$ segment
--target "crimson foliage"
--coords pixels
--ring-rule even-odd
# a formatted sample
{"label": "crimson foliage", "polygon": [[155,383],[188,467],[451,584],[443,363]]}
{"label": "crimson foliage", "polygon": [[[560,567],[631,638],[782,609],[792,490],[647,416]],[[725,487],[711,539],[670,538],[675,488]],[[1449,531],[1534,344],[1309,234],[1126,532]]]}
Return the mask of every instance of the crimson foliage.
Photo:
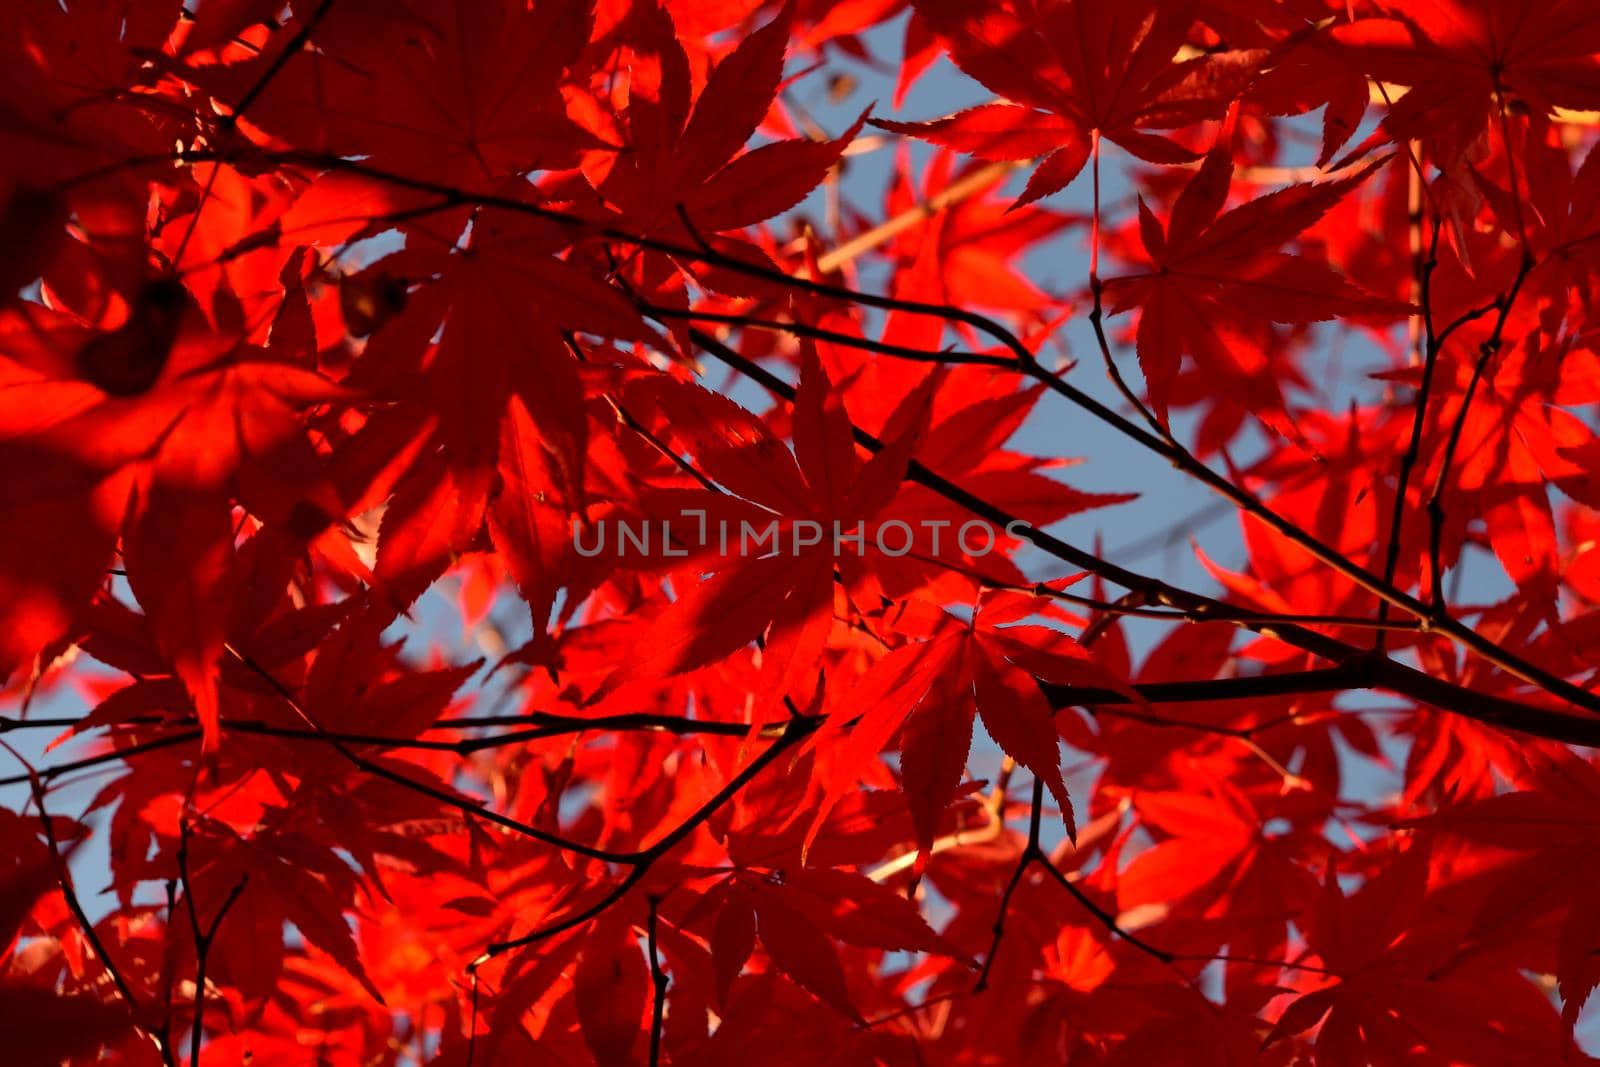
{"label": "crimson foliage", "polygon": [[[0,1019],[11,1063],[230,1064],[1544,1064],[1585,1060],[1573,1034],[1600,972],[1600,705],[1593,650],[1600,637],[1600,332],[1589,319],[1600,260],[1600,13],[1586,0],[918,0],[9,0],[0,15],[0,647],[16,767],[0,820]],[[1137,452],[1217,495],[1235,523],[1230,567],[1204,555],[1186,582],[1058,532],[1061,519],[1165,491],[1155,482],[1090,493],[1017,443],[1029,416],[1103,430],[1088,469],[1115,474]],[[825,129],[801,102],[849,92],[863,61],[894,73],[896,103]],[[898,103],[924,77],[986,101],[933,118]],[[869,153],[894,162],[882,204],[840,176]],[[1080,246],[1089,270],[1057,287],[1026,268]],[[437,633],[446,606],[486,658]],[[1091,344],[1077,363],[1054,355],[1069,327]]]}

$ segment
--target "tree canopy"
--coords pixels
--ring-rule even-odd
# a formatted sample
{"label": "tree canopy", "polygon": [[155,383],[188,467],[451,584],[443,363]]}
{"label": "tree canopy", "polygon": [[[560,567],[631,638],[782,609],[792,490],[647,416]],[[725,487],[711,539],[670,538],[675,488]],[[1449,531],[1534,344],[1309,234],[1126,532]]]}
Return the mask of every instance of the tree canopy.
{"label": "tree canopy", "polygon": [[14,1064],[818,1065],[1542,1065],[1590,1061],[1583,1006],[1600,979],[1600,320],[1589,322],[1600,264],[1600,9],[1583,0],[11,0],[0,9],[0,737],[0,1021]]}

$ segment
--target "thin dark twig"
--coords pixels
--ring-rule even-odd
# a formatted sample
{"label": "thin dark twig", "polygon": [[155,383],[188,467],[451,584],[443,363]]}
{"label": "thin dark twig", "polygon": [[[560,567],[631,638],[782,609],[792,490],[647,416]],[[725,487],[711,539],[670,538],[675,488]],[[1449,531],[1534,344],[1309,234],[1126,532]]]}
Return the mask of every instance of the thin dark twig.
{"label": "thin dark twig", "polygon": [[164,1063],[175,1066],[176,1061],[170,1046],[158,1029],[152,1029],[138,1021],[142,1013],[142,1006],[87,915],[76,892],[70,869],[61,852],[51,817],[46,806],[46,794],[42,778],[24,757],[8,744],[1,742],[27,770],[34,802],[38,810],[41,826],[64,900],[74,917],[84,938],[103,967],[134,1019],[137,1027],[147,1033],[156,1044]]}
{"label": "thin dark twig", "polygon": [[[1439,220],[1433,219],[1426,258],[1422,258],[1419,250],[1417,269],[1419,303],[1423,328],[1423,365],[1421,382],[1415,399],[1411,432],[1407,447],[1399,462],[1382,578],[1388,584],[1394,584],[1400,553],[1408,483],[1420,453],[1426,420],[1426,414],[1438,357],[1442,344],[1435,331],[1432,310],[1432,277],[1438,265],[1438,250],[1442,229]],[[1381,651],[1386,647],[1387,633],[1380,629],[1375,636],[1374,647]],[[1389,602],[1380,600],[1378,607],[1378,619],[1387,620],[1391,606]]]}
{"label": "thin dark twig", "polygon": [[1419,620],[1380,620],[1358,615],[1264,612],[1253,612],[1245,608],[1231,606],[1227,613],[1219,613],[1205,603],[1185,610],[1174,606],[1149,606],[1137,598],[1114,602],[1056,587],[1046,582],[1023,585],[995,580],[977,569],[952,561],[911,551],[902,557],[961,574],[972,579],[988,590],[1006,591],[1073,604],[1116,616],[1174,620],[1198,623],[1217,622],[1243,627],[1292,625],[1297,626],[1336,626],[1363,629],[1418,631],[1425,627]]}
{"label": "thin dark twig", "polygon": [[194,211],[190,215],[185,231],[170,261],[174,269],[178,268],[189,244],[195,233],[204,210],[211,197],[216,181],[221,171],[221,165],[214,165],[203,186]]}
{"label": "thin dark twig", "polygon": [[993,964],[1004,935],[1005,923],[1012,896],[1032,866],[1039,865],[1096,919],[1106,929],[1162,963],[1170,965],[1177,959],[1175,955],[1153,947],[1119,925],[1117,919],[1086,895],[1055,866],[1040,844],[1044,790],[1042,780],[1035,776],[1032,794],[1028,840],[1001,899],[999,914],[994,925],[991,943],[973,992],[983,992],[987,985]]}
{"label": "thin dark twig", "polygon": [[[120,749],[98,754],[41,769],[37,773],[40,779],[46,783],[66,774],[95,767],[186,743],[201,740],[201,730],[193,729],[156,738]],[[0,778],[0,786],[23,784],[31,781],[32,773]]]}
{"label": "thin dark twig", "polygon": [[[1210,470],[1174,440],[1157,438],[1038,366],[1029,352],[1012,338],[1020,364],[1038,381],[1120,429],[1127,436],[1174,463],[1369,592],[1415,616],[1429,631],[1443,633],[1508,673],[1584,709],[1600,713],[1600,696],[1534,665],[1408,593],[1397,590],[1271,510],[1247,490]],[[1131,589],[1144,589],[1156,603],[1195,605],[1208,602],[1221,611],[1233,610],[1221,603],[1128,570],[1026,525],[1022,537],[1059,559]],[[793,400],[794,388],[701,329],[690,328],[690,337],[704,350],[785,399]],[[1008,526],[1016,518],[937,475],[914,460],[907,467],[907,480],[921,484],[984,517]],[[1344,660],[1365,652],[1295,627],[1251,627],[1327,657],[1332,646],[1344,649],[1331,657]],[[854,427],[855,440],[875,453],[884,446],[879,439]],[[1101,323],[1094,323],[1097,340],[1109,353],[1109,341]],[[852,341],[870,350],[874,342]],[[1400,667],[1390,661],[1383,661],[1386,670]],[[1307,642],[1321,638],[1320,647]]]}
{"label": "thin dark twig", "polygon": [[292,58],[301,51],[333,6],[334,0],[323,0],[312,13],[257,80],[247,90],[231,113],[222,117],[220,121],[227,127],[235,126],[277,77]]}
{"label": "thin dark twig", "polygon": [[[159,1045],[170,1046],[173,1017],[173,1000],[176,976],[175,953],[172,940],[169,936],[167,958],[163,967],[162,990],[162,1009]],[[169,931],[173,926],[176,913],[176,896],[179,878],[175,875],[165,880],[166,910],[166,920]]]}
{"label": "thin dark twig", "polygon": [[208,963],[212,945],[223,921],[246,887],[248,875],[242,876],[232,888],[207,927],[202,928],[190,881],[188,867],[188,848],[190,833],[188,822],[180,824],[180,841],[178,859],[185,904],[196,953],[196,968],[194,1010],[190,1044],[190,1067],[199,1067],[204,1031],[203,1021],[205,1004]]}
{"label": "thin dark twig", "polygon": [[472,817],[484,819],[537,841],[589,858],[609,862],[629,862],[629,856],[567,839],[419,781],[361,755],[344,742],[330,735],[287,686],[274,675],[248,656],[227,645],[225,651],[268,683],[289,708],[305,721],[314,733],[359,770],[430,798]]}
{"label": "thin dark twig", "polygon": [[[1104,338],[1103,326],[1104,310],[1103,292],[1104,286],[1099,274],[1099,259],[1101,216],[1100,160],[1101,150],[1099,130],[1091,131],[1092,202],[1091,251],[1089,270],[1089,282],[1092,304],[1089,320],[1098,337]],[[1122,397],[1168,446],[1176,446],[1176,442],[1168,428],[1143,402],[1124,377],[1114,358],[1109,344],[1102,342],[1099,346],[1106,375]]]}
{"label": "thin dark twig", "polygon": [[710,798],[669,832],[650,846],[632,853],[614,854],[616,862],[628,865],[629,869],[625,877],[593,903],[571,914],[514,939],[491,943],[468,967],[473,970],[502,953],[555,936],[577,927],[601,914],[641,881],[656,862],[692,834],[786,751],[814,732],[825,721],[821,716],[788,719],[782,734]]}
{"label": "thin dark twig", "polygon": [[[239,104],[228,114],[220,117],[219,122],[226,132],[236,128],[238,122],[281,72],[292,57],[300,51],[332,6],[334,0],[323,1],[241,98]],[[170,260],[174,268],[178,267],[188,246],[196,231],[203,211],[210,199],[221,168],[217,165],[207,178],[180,242]]]}
{"label": "thin dark twig", "polygon": [[[1002,902],[1002,912],[996,923],[997,931],[974,993],[981,992],[986,984],[993,959],[999,945],[1010,897],[1028,869],[1037,864],[1107,931],[1163,965],[1174,968],[1180,963],[1222,963],[1290,969],[1337,977],[1338,972],[1318,966],[1290,960],[1274,960],[1225,954],[1202,954],[1176,953],[1157,947],[1121,925],[1119,919],[1094,900],[1060,870],[1039,844],[1043,802],[1043,784],[1036,776],[1031,805],[1029,839]],[[1187,984],[1194,986],[1194,977],[1180,971],[1179,976]]]}
{"label": "thin dark twig", "polygon": [[[996,918],[991,929],[991,940],[972,990],[975,994],[985,992],[1003,938],[1011,900],[1029,868],[1038,857],[1039,814],[1042,810],[1043,785],[1036,775],[1033,788],[1034,795],[1028,842],[1002,893]],[[1004,820],[1004,798],[996,818]]]}
{"label": "thin dark twig", "polygon": [[[541,731],[506,735],[488,740],[516,741],[554,737],[596,730],[615,732],[660,732],[683,736],[744,736],[749,729],[743,724],[643,712],[586,717],[538,711],[512,715],[445,717],[425,727],[426,731],[468,729],[508,726],[533,726]],[[472,751],[482,739],[425,741],[410,737],[290,727],[255,720],[224,717],[218,723],[226,732],[294,739],[338,740],[352,745],[438,750]],[[0,734],[17,730],[74,728],[82,725],[84,717],[62,717],[18,719],[0,715]],[[100,725],[105,728],[159,725],[192,728],[197,724],[193,717],[175,718],[157,715],[139,715]],[[55,769],[57,774],[79,767],[62,765]],[[5,779],[5,785],[27,781],[25,774],[15,782]],[[39,772],[49,779],[49,768]]]}
{"label": "thin dark twig", "polygon": [[651,896],[648,900],[647,945],[653,990],[652,1007],[652,1019],[648,1062],[651,1067],[658,1067],[660,1061],[667,991],[669,980],[661,965],[657,941],[658,913],[658,898]]}
{"label": "thin dark twig", "polygon": [[1101,924],[1110,932],[1146,954],[1164,964],[1172,964],[1181,957],[1151,945],[1119,924],[1118,920],[1079,888],[1046,857],[1041,857],[1040,861],[1046,872]]}
{"label": "thin dark twig", "polygon": [[705,311],[688,308],[676,308],[640,302],[637,306],[641,312],[657,319],[705,322],[786,333],[795,336],[847,345],[894,358],[947,365],[964,365],[987,366],[1019,371],[1019,365],[1013,357],[953,349],[929,350],[866,338],[797,321],[771,319],[738,313]]}
{"label": "thin dark twig", "polygon": [[1498,304],[1498,315],[1488,338],[1481,344],[1459,408],[1453,421],[1427,507],[1430,524],[1429,542],[1430,594],[1435,611],[1443,614],[1444,608],[1442,545],[1446,514],[1443,503],[1450,475],[1478,385],[1490,363],[1502,348],[1504,330],[1514,303],[1534,265],[1532,257],[1525,252],[1511,286]]}
{"label": "thin dark twig", "polygon": [[1507,108],[1501,86],[1496,84],[1494,93],[1507,169],[1518,242],[1522,252],[1517,272],[1507,292],[1496,303],[1498,314],[1489,336],[1481,345],[1460,406],[1450,431],[1436,481],[1427,505],[1430,524],[1429,556],[1432,603],[1436,612],[1444,614],[1442,539],[1446,516],[1443,499],[1454,460],[1478,385],[1489,365],[1502,349],[1504,331],[1515,301],[1535,263],[1527,233]]}

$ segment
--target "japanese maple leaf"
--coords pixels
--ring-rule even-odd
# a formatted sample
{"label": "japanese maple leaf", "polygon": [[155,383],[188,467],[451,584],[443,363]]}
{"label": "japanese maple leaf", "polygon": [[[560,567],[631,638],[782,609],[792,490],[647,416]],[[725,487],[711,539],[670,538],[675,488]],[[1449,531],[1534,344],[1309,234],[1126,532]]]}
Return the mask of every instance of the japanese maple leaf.
{"label": "japanese maple leaf", "polygon": [[[968,621],[911,600],[900,606],[895,624],[904,632],[927,636],[927,641],[910,641],[875,663],[841,699],[841,707],[859,711],[860,716],[834,754],[824,780],[826,793],[811,826],[813,837],[841,792],[852,787],[899,731],[902,786],[911,809],[919,855],[916,868],[919,875],[925,867],[944,812],[959,785],[977,717],[1000,748],[1043,781],[1057,803],[1069,833],[1074,832],[1074,817],[1060,769],[1054,708],[1041,689],[1041,682],[1126,689],[1133,703],[1141,699],[1097,665],[1065,633],[1021,621],[1042,610],[1042,600],[999,591],[981,594]],[[843,714],[837,711],[816,739],[821,746],[842,729]]]}
{"label": "japanese maple leaf", "polygon": [[[1258,108],[1270,115],[1299,115],[1325,105],[1322,120],[1322,146],[1315,165],[1324,167],[1358,129],[1367,110],[1371,93],[1369,82],[1323,34],[1305,32],[1304,23],[1298,29],[1284,26],[1283,46],[1275,50],[1259,77],[1252,82],[1243,98],[1247,108]],[[1291,14],[1290,5],[1275,8],[1275,13]]]}
{"label": "japanese maple leaf", "polygon": [[[34,190],[45,190],[107,164],[170,148],[174,137],[187,137],[194,126],[173,109],[149,107],[144,93],[128,91],[172,32],[180,8],[158,0],[112,4],[93,0],[55,3],[45,0],[18,0],[0,7],[0,155],[0,175],[19,178]],[[80,219],[90,231],[97,230],[105,219],[106,193],[121,185],[120,194],[136,202],[144,200],[144,183],[113,180],[92,183],[90,196],[62,186],[51,193],[69,195],[86,210]]]}
{"label": "japanese maple leaf", "polygon": [[934,932],[912,902],[894,890],[846,869],[800,867],[765,873],[739,871],[713,894],[720,906],[709,938],[718,996],[724,1002],[752,952],[757,936],[772,962],[806,990],[852,1019],[860,1018],[851,1001],[833,939],[852,945],[886,950],[955,953],[955,947]]}
{"label": "japanese maple leaf", "polygon": [[1437,147],[1437,161],[1446,168],[1461,159],[1500,107],[1512,104],[1543,115],[1561,107],[1582,110],[1600,109],[1600,72],[1593,59],[1600,46],[1600,15],[1588,0],[1402,0],[1383,6],[1393,17],[1364,19],[1335,26],[1329,34],[1361,71],[1382,81],[1410,88],[1390,108],[1384,127],[1397,140],[1424,139]]}
{"label": "japanese maple leaf", "polygon": [[[988,307],[1021,312],[1044,312],[1050,301],[1015,263],[1029,249],[1082,219],[1035,206],[1022,209],[1010,208],[995,190],[1003,179],[996,174],[983,194],[960,199],[921,227],[910,229],[896,239],[892,249],[902,272],[912,275],[903,295],[896,286],[896,296],[964,307]],[[911,181],[914,172],[907,155],[885,197],[884,217],[892,218],[913,210],[918,203],[933,202],[956,182],[970,179],[977,163],[955,169],[955,155],[941,150],[923,169],[919,188]]]}
{"label": "japanese maple leaf", "polygon": [[[573,511],[582,507],[588,419],[578,360],[567,339],[576,331],[639,341],[653,337],[621,293],[558,254],[569,236],[559,226],[508,211],[486,211],[475,217],[470,245],[461,253],[449,250],[457,222],[426,232],[444,241],[409,247],[380,261],[381,268],[402,279],[426,279],[408,296],[404,310],[373,335],[355,376],[412,403],[431,416],[441,455],[424,456],[400,484],[380,531],[377,575],[396,609],[409,605],[479,531],[499,473],[501,483],[523,496],[507,504],[527,513],[503,518],[500,545],[517,539],[518,580],[531,590],[540,584],[531,561],[551,558],[535,537],[538,521],[529,498],[544,492]],[[516,403],[516,425],[503,427]]]}
{"label": "japanese maple leaf", "polygon": [[1418,825],[1510,856],[1487,872],[1488,890],[1475,921],[1474,935],[1492,943],[1513,927],[1525,929],[1548,919],[1553,928],[1546,934],[1555,943],[1555,969],[1566,1025],[1573,1028],[1586,1001],[1600,982],[1600,918],[1592,904],[1593,887],[1600,876],[1600,826],[1595,813],[1600,791],[1600,771],[1584,760],[1554,751],[1541,758],[1539,771],[1524,790],[1458,805],[1417,821]]}
{"label": "japanese maple leaf", "polygon": [[1149,129],[1176,129],[1221,116],[1229,101],[1251,78],[1264,52],[1232,52],[1173,62],[1190,34],[1189,4],[1159,0],[1105,3],[1094,0],[1064,0],[1035,4],[1006,0],[915,0],[917,13],[944,42],[956,66],[1004,99],[927,123],[878,122],[880,126],[993,160],[1020,160],[1044,156],[1016,203],[1021,206],[1065,187],[1080,173],[1091,152],[1091,134],[1098,134],[1146,161],[1168,164],[1194,159],[1195,153]]}
{"label": "japanese maple leaf", "polygon": [[[573,165],[579,152],[598,143],[568,117],[560,86],[567,70],[578,63],[592,31],[592,0],[443,0],[422,4],[391,3],[386,0],[342,0],[317,16],[316,46],[283,58],[274,46],[252,61],[223,68],[201,68],[195,75],[232,107],[250,101],[245,121],[276,138],[346,157],[363,157],[378,169],[463,188],[486,188],[510,175]],[[281,64],[264,82],[264,73]]]}
{"label": "japanese maple leaf", "polygon": [[1220,1006],[1195,988],[1178,985],[1141,987],[1136,994],[1151,1016],[1140,1021],[1107,1059],[1107,1067],[1234,1067],[1245,1063],[1260,1067],[1307,1067],[1300,1048],[1284,1043],[1262,1048],[1260,1022],[1250,998],[1231,996]]}
{"label": "japanese maple leaf", "polygon": [[[1223,783],[1209,796],[1186,792],[1136,792],[1134,802],[1142,827],[1156,839],[1156,845],[1136,855],[1117,880],[1117,900],[1121,911],[1148,907],[1162,914],[1226,916],[1234,925],[1232,952],[1262,958],[1279,958],[1285,948],[1289,920],[1317,898],[1317,880],[1302,864],[1309,849],[1300,843],[1309,835],[1265,833],[1263,815],[1243,792]],[[1230,968],[1229,980],[1261,978],[1259,968]]]}
{"label": "japanese maple leaf", "polygon": [[1567,585],[1590,605],[1600,602],[1600,516],[1586,508],[1569,506],[1564,509],[1563,522],[1566,542],[1576,547],[1564,570],[1563,578]]}
{"label": "japanese maple leaf", "polygon": [[[1528,122],[1521,144],[1513,144],[1512,153],[1521,165],[1525,186],[1519,181],[1517,193],[1474,170],[1475,189],[1486,198],[1506,231],[1525,233],[1534,264],[1523,286],[1529,303],[1568,304],[1572,315],[1582,316],[1585,308],[1592,306],[1600,279],[1600,153],[1592,145],[1581,161],[1576,161],[1558,141],[1553,143],[1544,122]],[[1473,264],[1480,274],[1487,273],[1481,256],[1474,254]]]}
{"label": "japanese maple leaf", "polygon": [[22,950],[12,948],[37,900],[56,885],[58,861],[46,852],[28,825],[8,811],[0,827],[8,841],[6,870],[0,872],[0,964],[0,1024],[13,1039],[8,1055],[17,1064],[43,1066],[81,1057],[92,1057],[131,1032],[134,1022],[126,1005],[115,999],[107,1000],[92,992],[57,992],[51,970],[21,959]]}
{"label": "japanese maple leaf", "polygon": [[1419,1051],[1451,1063],[1484,1062],[1535,1065],[1560,1059],[1558,1042],[1531,1043],[1524,1035],[1550,1034],[1542,1017],[1554,1013],[1549,1000],[1511,967],[1466,971],[1452,966],[1462,934],[1452,915],[1429,910],[1428,867],[1424,848],[1391,857],[1353,893],[1345,894],[1330,867],[1318,905],[1300,920],[1309,946],[1326,975],[1300,971],[1300,981],[1321,986],[1300,996],[1283,1011],[1267,1040],[1271,1043],[1321,1023],[1315,1038],[1317,1064],[1416,1062]]}
{"label": "japanese maple leaf", "polygon": [[1600,397],[1596,382],[1600,361],[1593,352],[1560,344],[1542,348],[1536,331],[1520,343],[1502,350],[1489,361],[1463,412],[1480,351],[1463,344],[1463,358],[1449,360],[1442,368],[1446,382],[1438,409],[1440,439],[1459,418],[1464,426],[1448,484],[1477,505],[1452,506],[1450,493],[1443,502],[1451,542],[1464,537],[1472,514],[1481,515],[1488,528],[1490,545],[1509,577],[1544,605],[1553,605],[1558,560],[1555,519],[1548,490],[1550,486],[1591,507],[1600,506],[1600,486],[1595,482],[1596,459],[1600,459],[1600,440],[1577,412]]}
{"label": "japanese maple leaf", "polygon": [[[112,330],[94,330],[74,316],[28,304],[0,324],[10,359],[0,359],[0,380],[6,381],[0,419],[12,431],[0,443],[8,495],[0,522],[7,622],[0,670],[8,671],[66,633],[103,576],[120,529],[129,580],[161,646],[192,695],[198,715],[214,743],[218,712],[217,677],[229,600],[228,575],[234,544],[233,503],[297,536],[311,538],[344,517],[342,504],[305,435],[301,414],[308,408],[356,395],[311,371],[272,359],[207,328],[177,282],[156,280],[136,294],[126,322]],[[58,525],[36,526],[42,517]]]}
{"label": "japanese maple leaf", "polygon": [[[242,883],[237,913],[216,942],[220,962],[262,984],[269,993],[281,978],[277,972],[291,951],[284,944],[284,923],[293,923],[306,945],[324,953],[381,1005],[383,997],[367,973],[344,912],[357,910],[362,893],[362,877],[328,838],[353,828],[351,823],[332,829],[306,809],[280,808],[265,811],[261,824],[242,834],[220,820],[197,816],[191,863],[191,890],[202,899],[221,900]],[[405,798],[415,806],[416,795],[388,788],[389,799]]]}
{"label": "japanese maple leaf", "polygon": [[797,138],[778,141],[738,154],[760,125],[778,92],[790,30],[789,8],[745,39],[713,68],[693,105],[688,59],[667,12],[639,6],[630,26],[636,39],[621,136],[627,151],[591,153],[585,170],[592,183],[630,225],[646,232],[668,232],[686,237],[684,219],[697,234],[714,235],[765,220],[795,205],[819,184],[859,128],[859,122],[839,138],[823,141]]}
{"label": "japanese maple leaf", "polygon": [[[1377,573],[1382,571],[1395,494],[1383,460],[1404,449],[1410,424],[1382,410],[1352,411],[1338,420],[1320,412],[1308,412],[1296,422],[1309,449],[1281,449],[1249,469],[1248,476],[1276,489],[1264,496],[1271,507],[1349,558]],[[1249,553],[1249,575],[1224,570],[1197,549],[1201,562],[1241,603],[1263,610],[1357,615],[1372,611],[1376,600],[1348,578],[1318,564],[1309,553],[1254,517],[1241,519],[1245,546]],[[1422,517],[1407,516],[1394,576],[1404,588],[1413,585],[1426,565],[1427,522]],[[1243,647],[1250,657],[1273,662],[1300,653],[1263,636]],[[1412,483],[1407,506],[1420,508],[1426,489]],[[1459,543],[1446,545],[1445,562],[1454,560]],[[1345,640],[1356,641],[1359,635],[1353,628],[1339,635]]]}
{"label": "japanese maple leaf", "polygon": [[[701,556],[704,568],[717,572],[710,580],[680,590],[678,598],[652,622],[640,640],[640,651],[610,677],[601,694],[621,684],[676,674],[713,663],[766,634],[758,715],[815,669],[833,624],[835,566],[855,572],[861,557],[835,550],[834,529],[851,533],[861,526],[864,545],[873,542],[873,521],[897,493],[926,412],[928,389],[920,390],[905,402],[908,414],[888,446],[864,462],[859,457],[844,407],[811,348],[807,348],[794,405],[793,454],[760,422],[723,397],[699,390],[667,389],[657,399],[680,439],[687,442],[701,471],[730,490],[725,494],[701,493],[687,500],[733,531],[727,555]],[[742,540],[744,522],[757,530],[775,525],[778,537],[771,551]],[[809,523],[822,532],[820,541],[806,545],[795,523]]]}
{"label": "japanese maple leaf", "polygon": [[1153,407],[1165,418],[1172,386],[1186,353],[1217,379],[1218,389],[1227,390],[1281,432],[1288,432],[1278,370],[1241,327],[1265,320],[1293,325],[1349,316],[1391,316],[1406,313],[1410,305],[1369,295],[1325,263],[1279,250],[1317,220],[1370,173],[1372,168],[1333,182],[1296,184],[1224,211],[1232,172],[1231,154],[1220,148],[1213,150],[1177,198],[1165,226],[1140,198],[1139,231],[1149,267],[1143,272],[1108,280],[1106,287],[1115,313],[1138,306],[1137,351]]}
{"label": "japanese maple leaf", "polygon": [[[1068,515],[1133,499],[1136,494],[1089,493],[1069,485],[1054,474],[1077,461],[1067,458],[1031,456],[1006,447],[1044,393],[1041,386],[1018,391],[1014,375],[980,366],[951,367],[931,401],[928,432],[918,441],[913,459],[942,478],[980,497],[1038,530]],[[1022,584],[1029,581],[1002,547],[1012,540],[1011,532],[999,528],[993,546],[980,539],[965,549],[959,531],[974,518],[970,509],[919,482],[907,481],[892,502],[893,516],[922,530],[944,530],[954,536],[927,537],[908,557],[877,560],[872,573],[879,587],[873,592],[895,600],[915,593],[936,601],[932,583],[948,582],[953,600],[970,598],[970,574],[975,570],[1002,584]],[[845,398],[856,424],[882,436],[904,401],[926,378],[926,367],[915,362],[866,358],[842,345],[818,345],[835,381],[849,382]],[[890,314],[884,328],[884,342],[926,346],[937,345],[938,322],[928,331],[925,316]],[[900,274],[919,284],[929,284],[923,267],[937,258],[926,242],[914,268]],[[859,324],[848,316],[829,314],[819,324],[846,334],[859,331]],[[908,285],[908,292],[925,291]]]}

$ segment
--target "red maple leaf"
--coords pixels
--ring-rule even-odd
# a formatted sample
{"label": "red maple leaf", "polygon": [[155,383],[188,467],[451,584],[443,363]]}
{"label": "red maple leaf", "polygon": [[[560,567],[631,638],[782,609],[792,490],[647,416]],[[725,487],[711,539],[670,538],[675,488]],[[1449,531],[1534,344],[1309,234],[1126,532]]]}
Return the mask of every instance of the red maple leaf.
{"label": "red maple leaf", "polygon": [[1185,354],[1224,383],[1234,396],[1283,433],[1288,427],[1280,382],[1283,372],[1269,363],[1264,352],[1239,326],[1264,321],[1297,325],[1345,316],[1397,316],[1409,310],[1408,305],[1368,295],[1327,264],[1280,250],[1362,182],[1371,169],[1334,181],[1293,185],[1224,211],[1234,167],[1229,151],[1214,148],[1178,196],[1165,225],[1141,198],[1138,230],[1149,265],[1145,271],[1106,280],[1114,312],[1139,307],[1137,351],[1155,410],[1165,417],[1170,390]]}
{"label": "red maple leaf", "polygon": [[1091,135],[1097,134],[1149,162],[1169,164],[1194,159],[1195,152],[1150,129],[1172,130],[1221,117],[1229,100],[1249,82],[1265,53],[1222,53],[1176,62],[1188,30],[1162,0],[1107,4],[1087,0],[1038,5],[992,0],[977,4],[946,0],[916,0],[917,15],[943,40],[958,67],[1008,102],[985,104],[929,123],[876,122],[882,126],[990,160],[1020,160],[1044,156],[1016,204],[1026,204],[1065,187],[1079,174],[1091,154]]}

